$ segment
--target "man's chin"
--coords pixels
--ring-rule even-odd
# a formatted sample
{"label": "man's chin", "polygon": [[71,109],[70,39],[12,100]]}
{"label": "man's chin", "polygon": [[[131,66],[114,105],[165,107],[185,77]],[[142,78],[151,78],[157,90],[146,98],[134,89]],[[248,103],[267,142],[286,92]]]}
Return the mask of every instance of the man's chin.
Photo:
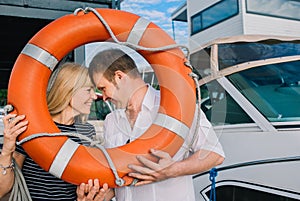
{"label": "man's chin", "polygon": [[119,105],[115,105],[115,108],[118,109],[126,109],[126,107]]}
{"label": "man's chin", "polygon": [[115,109],[124,109],[127,107],[120,105],[122,104],[118,104],[118,102],[112,101],[110,102],[114,105]]}

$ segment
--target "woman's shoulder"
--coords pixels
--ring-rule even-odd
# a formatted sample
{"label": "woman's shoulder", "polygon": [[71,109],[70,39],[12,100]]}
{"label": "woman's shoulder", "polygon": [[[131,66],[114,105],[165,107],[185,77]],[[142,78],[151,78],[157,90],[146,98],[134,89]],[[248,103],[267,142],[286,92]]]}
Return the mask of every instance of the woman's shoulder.
{"label": "woman's shoulder", "polygon": [[73,125],[77,128],[84,128],[93,129],[94,130],[95,129],[93,125],[91,123],[87,122],[77,122]]}
{"label": "woman's shoulder", "polygon": [[77,132],[91,137],[92,136],[96,134],[96,131],[94,126],[90,123],[86,122],[82,123],[78,122],[79,123],[75,123],[74,126]]}

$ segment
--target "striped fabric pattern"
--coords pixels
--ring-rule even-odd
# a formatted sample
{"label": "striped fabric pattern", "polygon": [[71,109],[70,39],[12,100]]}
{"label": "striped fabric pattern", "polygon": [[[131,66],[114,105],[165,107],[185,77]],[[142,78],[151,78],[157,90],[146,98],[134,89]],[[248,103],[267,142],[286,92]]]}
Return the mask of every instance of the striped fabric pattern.
{"label": "striped fabric pattern", "polygon": [[[23,166],[22,171],[32,198],[35,201],[41,200],[45,200],[49,201],[51,200],[72,201],[76,200],[76,186],[68,183],[62,180],[55,177],[48,172],[45,171],[28,156],[21,146],[18,146],[16,151],[26,156]],[[68,125],[56,124],[59,129],[63,132],[74,132],[79,133],[91,138],[96,134],[93,125],[86,123],[84,124],[78,123],[72,125]],[[74,141],[87,146],[90,144],[85,141],[75,137],[69,137]]]}

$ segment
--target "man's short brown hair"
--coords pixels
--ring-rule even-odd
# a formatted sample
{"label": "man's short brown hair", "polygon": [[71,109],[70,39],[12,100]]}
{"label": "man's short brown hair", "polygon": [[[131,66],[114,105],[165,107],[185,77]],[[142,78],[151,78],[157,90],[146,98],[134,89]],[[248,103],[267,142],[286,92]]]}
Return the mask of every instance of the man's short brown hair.
{"label": "man's short brown hair", "polygon": [[119,49],[109,49],[98,53],[95,55],[90,63],[89,68],[89,74],[93,81],[94,82],[93,78],[93,74],[96,73],[102,73],[105,78],[110,82],[114,82],[114,78],[115,72],[119,70],[125,73],[134,78],[140,76],[136,65],[134,61],[131,57],[121,50]]}

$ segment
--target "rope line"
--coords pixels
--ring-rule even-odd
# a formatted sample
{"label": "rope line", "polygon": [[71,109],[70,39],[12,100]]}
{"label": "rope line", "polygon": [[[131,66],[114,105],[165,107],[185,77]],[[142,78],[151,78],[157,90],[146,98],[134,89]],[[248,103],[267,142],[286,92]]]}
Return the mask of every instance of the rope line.
{"label": "rope line", "polygon": [[122,45],[138,50],[152,51],[152,52],[168,50],[176,48],[182,48],[186,50],[187,51],[186,56],[186,57],[189,61],[190,53],[189,49],[187,46],[178,44],[174,44],[161,47],[154,48],[150,48],[142,46],[137,45],[129,42],[122,42],[118,40],[116,36],[111,29],[109,25],[101,15],[96,9],[89,7],[84,8],[86,9],[79,8],[75,10],[73,14],[77,16],[78,12],[82,11],[86,14],[89,12],[91,12],[95,14],[100,21],[104,26],[105,28],[109,33],[112,39],[118,44]]}
{"label": "rope line", "polygon": [[103,153],[104,154],[109,165],[114,175],[116,180],[115,181],[118,186],[122,186],[126,183],[125,182],[122,178],[120,178],[118,174],[115,166],[110,156],[106,150],[100,143],[99,141],[94,141],[84,135],[78,133],[65,132],[61,133],[41,133],[33,134],[24,138],[15,144],[20,145],[26,142],[39,137],[53,137],[62,136],[77,137],[81,139],[83,139],[89,142],[91,146],[99,148]]}
{"label": "rope line", "polygon": [[14,158],[13,157],[14,168],[14,172],[15,176],[14,177],[14,183],[9,199],[9,201],[21,201],[19,200],[26,201],[32,201],[27,185],[22,173],[22,172],[17,163],[16,163]]}

